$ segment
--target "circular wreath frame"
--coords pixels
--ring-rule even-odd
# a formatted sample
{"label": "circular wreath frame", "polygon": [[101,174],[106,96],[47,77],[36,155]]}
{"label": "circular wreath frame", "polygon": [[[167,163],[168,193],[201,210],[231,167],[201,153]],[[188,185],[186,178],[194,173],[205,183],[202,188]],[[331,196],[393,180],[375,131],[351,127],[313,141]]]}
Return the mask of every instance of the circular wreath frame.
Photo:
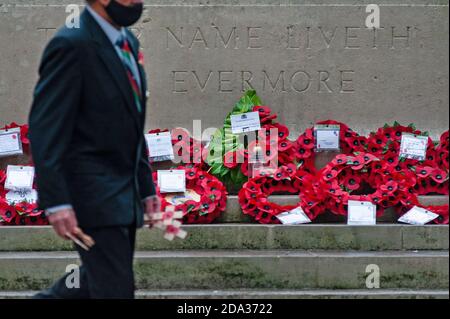
{"label": "circular wreath frame", "polygon": [[[252,178],[244,184],[238,195],[240,205],[244,214],[250,216],[256,221],[262,224],[279,224],[281,223],[277,217],[281,213],[292,210],[298,207],[302,208],[311,221],[324,211],[323,207],[316,200],[311,194],[315,194],[313,189],[307,189],[307,186],[313,187],[314,183],[314,176],[302,169],[297,170],[295,164],[289,164],[278,168],[274,173],[273,176],[261,175]],[[269,201],[268,197],[275,193],[284,193],[299,194],[300,201],[294,205],[280,205]]]}
{"label": "circular wreath frame", "polygon": [[[396,207],[400,203],[402,198],[417,198],[411,189],[416,181],[411,181],[410,176],[406,174],[395,172],[389,164],[370,153],[356,153],[352,156],[343,154],[339,155],[320,172],[320,180],[321,188],[326,194],[326,205],[328,210],[337,215],[347,215],[348,201],[350,200],[370,202],[377,206],[377,217],[382,216],[387,208],[392,207]],[[357,195],[351,193],[360,189],[366,185],[374,190],[373,194]]]}
{"label": "circular wreath frame", "polygon": [[[219,217],[226,209],[228,192],[222,182],[214,176],[194,165],[182,165],[173,169],[181,170],[185,170],[186,178],[186,189],[196,192],[200,197],[200,201],[189,200],[182,204],[176,205],[175,206],[175,210],[183,212],[183,223],[188,224],[207,224],[211,223]],[[163,211],[169,206],[174,206],[174,205],[166,200],[167,194],[162,194],[157,185],[157,172],[154,172],[153,175],[156,186],[157,194],[161,200],[161,208]]]}
{"label": "circular wreath frame", "polygon": [[14,205],[9,204],[6,199],[6,195],[8,191],[4,188],[4,184],[6,179],[6,173],[4,170],[0,170],[0,225],[7,226],[12,226],[16,225],[20,226],[33,225],[48,225],[48,221],[45,214],[42,210],[38,210],[38,206],[37,203],[27,203],[29,202],[14,203]]}

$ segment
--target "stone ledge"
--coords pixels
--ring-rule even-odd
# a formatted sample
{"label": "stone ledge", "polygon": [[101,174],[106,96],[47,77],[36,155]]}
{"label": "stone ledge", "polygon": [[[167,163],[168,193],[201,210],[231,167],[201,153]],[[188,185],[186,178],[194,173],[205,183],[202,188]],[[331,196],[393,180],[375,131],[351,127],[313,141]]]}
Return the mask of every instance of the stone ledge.
{"label": "stone ledge", "polygon": [[[222,299],[287,299],[449,299],[449,290],[412,290],[388,289],[360,290],[355,289],[341,290],[319,290],[213,290],[178,290],[140,290],[136,291],[136,298],[139,299]],[[39,291],[0,291],[0,299],[19,299],[30,298]]]}
{"label": "stone ledge", "polygon": [[[229,251],[143,252],[136,253],[135,270],[137,288],[146,290],[165,289],[211,289],[215,290],[232,289],[364,289],[366,280],[366,266],[372,264],[378,265],[381,272],[381,284],[383,289],[448,289],[449,256],[448,251],[396,252],[331,252],[309,251],[254,251]],[[67,265],[79,262],[75,253],[66,252],[44,253],[0,253],[0,290],[39,290],[46,287],[63,274]]]}
{"label": "stone ledge", "polygon": [[[247,224],[214,224],[212,225],[187,225],[183,227],[190,233],[185,240],[177,240],[170,242],[164,239],[159,231],[152,231],[145,229],[139,231],[136,245],[138,250],[147,251],[163,250],[216,249],[258,249],[262,250],[273,249],[363,250],[370,251],[395,250],[449,250],[449,227],[436,225],[422,226],[398,225],[385,225],[352,227],[347,225],[319,224],[295,226]],[[0,251],[69,251],[73,249],[71,243],[60,239],[55,235],[51,227],[0,227]]]}
{"label": "stone ledge", "polygon": [[[250,218],[242,213],[238,200],[237,195],[229,195],[227,205],[227,210],[218,221],[224,223],[253,222]],[[442,205],[449,204],[449,197],[447,196],[435,195],[437,196],[420,196],[420,202],[425,205]],[[281,205],[294,205],[298,203],[298,196],[292,195],[278,195],[270,197],[274,202]],[[328,222],[337,223],[335,222],[345,223],[347,219],[343,216],[338,216],[329,212],[319,216],[315,222],[320,223],[330,223]],[[392,209],[386,211],[382,217],[378,218],[378,222],[388,222],[392,223],[397,221],[398,217]]]}

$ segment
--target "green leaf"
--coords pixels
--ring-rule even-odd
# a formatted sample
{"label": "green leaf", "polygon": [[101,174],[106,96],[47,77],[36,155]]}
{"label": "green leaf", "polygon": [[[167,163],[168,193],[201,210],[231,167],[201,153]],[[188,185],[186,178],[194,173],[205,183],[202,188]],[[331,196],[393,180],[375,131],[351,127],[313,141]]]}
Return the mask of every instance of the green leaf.
{"label": "green leaf", "polygon": [[210,173],[213,175],[219,175],[223,169],[228,169],[220,163],[215,163],[217,164],[212,165],[212,168]]}
{"label": "green leaf", "polygon": [[395,121],[393,125],[395,127],[401,126],[400,125],[400,123],[396,121]]}

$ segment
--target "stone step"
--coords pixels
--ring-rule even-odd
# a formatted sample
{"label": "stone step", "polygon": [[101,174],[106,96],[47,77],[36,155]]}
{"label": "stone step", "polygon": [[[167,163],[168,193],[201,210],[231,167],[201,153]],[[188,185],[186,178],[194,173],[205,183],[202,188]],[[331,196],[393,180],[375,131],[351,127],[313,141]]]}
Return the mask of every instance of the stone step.
{"label": "stone step", "polygon": [[[324,290],[316,289],[318,290],[177,290],[138,290],[136,293],[136,299],[178,299],[182,300],[197,299],[291,299],[449,299],[449,290],[421,290],[399,289],[370,289]],[[0,299],[21,299],[30,298],[39,291],[0,291]]]}
{"label": "stone step", "polygon": [[[218,220],[218,222],[225,223],[253,222],[251,218],[243,214],[236,195],[230,195],[228,199],[226,212]],[[422,204],[427,206],[432,205],[444,205],[449,204],[449,196],[435,195],[430,196],[420,196],[420,201]],[[271,196],[270,200],[281,205],[296,205],[298,202],[298,196],[294,195],[277,195],[275,196]],[[346,222],[346,217],[336,215],[330,212],[320,215],[314,222],[317,223],[327,223]],[[378,218],[378,222],[397,222],[398,218],[393,209],[388,209],[383,216]]]}
{"label": "stone step", "polygon": [[[198,290],[247,289],[366,289],[366,270],[368,265],[378,265],[380,272],[381,289],[448,289],[449,251],[368,252],[292,251],[259,251],[245,250],[227,251],[215,250],[213,251],[181,251],[137,252],[135,264],[136,283],[138,289],[152,290],[165,289],[181,290],[190,289]],[[28,253],[2,252],[0,256],[0,291],[37,290],[47,287],[65,272],[67,265],[80,262],[74,252],[32,252]]]}
{"label": "stone step", "polygon": [[[172,242],[165,240],[159,230],[153,230],[143,229],[138,232],[137,249],[142,251],[163,250],[242,249],[284,249],[353,250],[379,251],[384,250],[449,250],[449,227],[441,225],[418,226],[394,224],[381,224],[374,226],[355,226],[324,224],[301,225],[297,226],[245,224],[212,224],[210,225],[188,225],[184,226],[189,235],[185,240],[176,240]],[[65,251],[74,249],[71,243],[58,238],[51,227],[45,226],[21,227],[0,227],[0,251]]]}

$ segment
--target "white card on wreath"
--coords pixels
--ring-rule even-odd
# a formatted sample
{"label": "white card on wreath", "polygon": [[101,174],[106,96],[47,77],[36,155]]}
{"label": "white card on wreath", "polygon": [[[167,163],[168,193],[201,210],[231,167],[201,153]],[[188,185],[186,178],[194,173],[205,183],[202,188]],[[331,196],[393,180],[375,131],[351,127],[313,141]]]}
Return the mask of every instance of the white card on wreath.
{"label": "white card on wreath", "polygon": [[160,170],[157,172],[158,176],[158,184],[161,193],[186,193],[186,181],[185,170]]}
{"label": "white card on wreath", "polygon": [[149,151],[149,156],[151,161],[156,162],[168,160],[174,160],[174,153],[173,149],[171,136],[170,132],[160,132],[162,133],[149,134],[145,134],[145,139],[146,137],[147,144]]}
{"label": "white card on wreath", "polygon": [[348,201],[348,216],[347,225],[376,225],[376,214],[377,210],[376,206],[370,202],[354,201]]}
{"label": "white card on wreath", "polygon": [[331,151],[340,150],[340,125],[316,125],[314,128],[314,132],[316,144],[316,151]]}
{"label": "white card on wreath", "polygon": [[5,184],[5,189],[10,190],[31,190],[33,186],[34,176],[35,172],[34,167],[24,166],[8,165],[7,170],[7,174]]}
{"label": "white card on wreath", "polygon": [[13,128],[6,130],[0,130],[0,157],[15,155],[19,155],[23,154],[22,144],[21,141],[20,128]]}
{"label": "white card on wreath", "polygon": [[184,204],[185,202],[190,201],[200,202],[201,198],[201,196],[196,192],[192,190],[189,189],[188,188],[184,194],[175,194],[166,196],[165,199],[166,201],[175,206]]}
{"label": "white card on wreath", "polygon": [[232,133],[234,134],[238,134],[250,132],[257,131],[261,130],[261,125],[260,121],[259,112],[250,112],[246,113],[234,115],[231,115],[231,119]]}
{"label": "white card on wreath", "polygon": [[249,163],[249,170],[251,173],[251,177],[254,178],[258,176],[262,176],[273,177],[278,167],[274,167],[273,163],[267,162],[269,163]]}
{"label": "white card on wreath", "polygon": [[398,221],[404,223],[410,224],[413,225],[424,225],[434,220],[439,217],[439,215],[420,207],[416,206],[413,207],[413,208],[401,217],[400,217]]}
{"label": "white card on wreath", "polygon": [[301,207],[298,207],[288,212],[280,213],[282,214],[277,215],[277,217],[281,222],[282,224],[287,225],[296,225],[310,223],[312,222],[308,216],[305,213]]}
{"label": "white card on wreath", "polygon": [[417,160],[422,161],[426,159],[426,154],[428,143],[428,137],[424,136],[419,136],[411,134],[404,133],[402,136],[400,150],[400,158],[404,158]]}
{"label": "white card on wreath", "polygon": [[13,205],[19,203],[26,202],[31,204],[36,203],[38,199],[38,195],[36,190],[32,189],[33,190],[12,190],[7,193],[6,194],[5,198],[9,205]]}

